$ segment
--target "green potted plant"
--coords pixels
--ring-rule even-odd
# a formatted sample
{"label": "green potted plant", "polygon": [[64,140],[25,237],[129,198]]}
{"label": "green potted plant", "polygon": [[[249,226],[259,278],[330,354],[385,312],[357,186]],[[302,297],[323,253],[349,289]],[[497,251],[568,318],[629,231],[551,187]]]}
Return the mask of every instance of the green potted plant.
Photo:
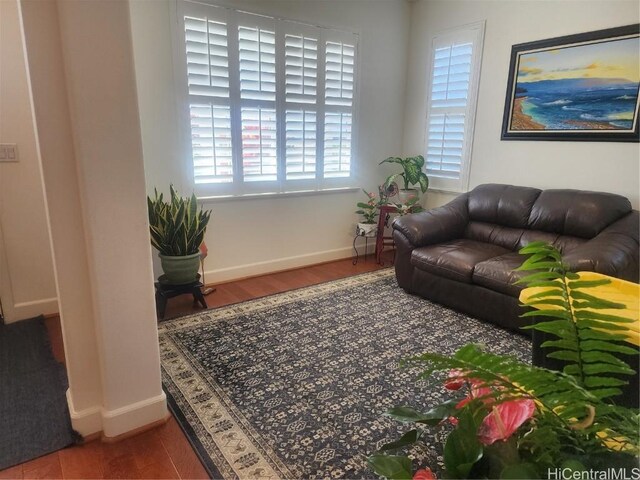
{"label": "green potted plant", "polygon": [[419,203],[419,199],[417,196],[411,198],[405,203],[391,203],[396,207],[398,215],[403,216],[409,214],[417,213],[421,212],[425,210]]}
{"label": "green potted plant", "polygon": [[389,157],[382,161],[380,165],[387,163],[399,164],[402,168],[403,172],[390,175],[385,182],[385,188],[388,188],[397,178],[401,177],[403,181],[403,188],[400,188],[398,192],[399,203],[406,204],[412,198],[419,196],[418,190],[415,186],[419,186],[421,192],[424,193],[428,190],[429,180],[427,176],[423,171],[425,160],[421,154],[417,156],[404,158],[398,157]]}
{"label": "green potted plant", "polygon": [[[621,393],[620,387],[627,383],[620,377],[637,373],[619,356],[638,355],[638,350],[625,342],[625,326],[638,320],[608,313],[612,309],[624,309],[625,305],[598,298],[588,290],[611,282],[607,279],[586,280],[566,268],[557,249],[536,241],[519,252],[530,256],[519,269],[536,271],[520,281],[538,290],[525,298],[524,305],[535,308],[522,316],[546,318],[528,327],[555,336],[541,347],[555,349],[546,356],[566,362],[562,371],[536,367],[509,356],[492,354],[478,345],[465,345],[452,356],[428,353],[407,360],[405,364],[424,368],[419,378],[431,378],[434,372],[449,372],[443,386],[452,393],[453,398],[424,412],[405,406],[392,408],[386,415],[399,421],[415,424],[415,428],[405,433],[400,439],[383,446],[368,459],[370,467],[378,474],[389,479],[435,479],[435,474],[423,464],[417,470],[409,456],[394,453],[423,440],[425,428],[441,427],[447,432],[443,457],[446,478],[552,478],[604,478],[610,468],[628,475],[637,470],[640,448],[639,411],[618,405],[611,399]],[[600,472],[600,476],[586,476],[590,471]]]}
{"label": "green potted plant", "polygon": [[379,202],[376,198],[375,194],[368,192],[363,189],[363,191],[367,196],[367,202],[358,202],[357,205],[360,208],[355,213],[362,215],[364,221],[358,223],[356,229],[356,235],[361,236],[372,237],[376,235],[377,231],[377,213]]}
{"label": "green potted plant", "polygon": [[158,194],[157,190],[154,191],[154,198],[147,197],[151,243],[158,251],[165,277],[167,283],[178,285],[196,281],[199,265],[200,253],[199,248],[203,240],[207,225],[210,219],[211,211],[198,210],[197,201],[194,193],[190,198],[181,198],[171,184],[170,189],[170,199],[165,201],[162,193]]}

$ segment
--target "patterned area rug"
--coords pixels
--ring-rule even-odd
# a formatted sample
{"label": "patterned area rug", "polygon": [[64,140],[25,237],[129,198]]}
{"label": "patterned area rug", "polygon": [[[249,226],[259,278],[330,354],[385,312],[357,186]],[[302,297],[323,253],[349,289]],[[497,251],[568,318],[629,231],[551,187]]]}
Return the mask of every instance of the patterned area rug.
{"label": "patterned area rug", "polygon": [[[417,372],[398,368],[401,359],[427,351],[451,353],[468,342],[484,343],[495,353],[511,354],[528,362],[531,343],[525,338],[405,293],[396,284],[393,270],[387,269],[245,302],[161,323],[159,329],[164,384],[174,412],[214,478],[279,478],[296,479],[319,478],[375,478],[366,465],[367,456],[408,428],[381,415],[395,405],[430,406],[448,398],[439,378],[416,381]],[[433,428],[427,448],[412,451],[417,464],[440,469],[442,434]]]}

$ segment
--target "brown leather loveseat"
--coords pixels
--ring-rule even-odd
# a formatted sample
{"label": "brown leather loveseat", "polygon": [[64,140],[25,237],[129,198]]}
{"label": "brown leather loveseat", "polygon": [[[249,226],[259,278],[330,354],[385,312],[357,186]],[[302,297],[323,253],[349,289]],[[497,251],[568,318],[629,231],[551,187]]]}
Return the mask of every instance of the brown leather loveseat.
{"label": "brown leather loveseat", "polygon": [[563,255],[563,259],[575,271],[593,271],[638,282],[639,212],[632,209],[628,199],[614,194],[573,190],[540,190],[533,188],[486,183],[439,208],[399,218],[393,224],[393,234],[397,249],[395,267],[398,284],[405,290],[483,320],[514,330],[525,325],[526,320],[518,317],[523,311],[519,305],[518,296],[522,287],[513,283],[524,274],[514,271],[525,259],[516,252],[531,241],[546,241],[557,247]]}

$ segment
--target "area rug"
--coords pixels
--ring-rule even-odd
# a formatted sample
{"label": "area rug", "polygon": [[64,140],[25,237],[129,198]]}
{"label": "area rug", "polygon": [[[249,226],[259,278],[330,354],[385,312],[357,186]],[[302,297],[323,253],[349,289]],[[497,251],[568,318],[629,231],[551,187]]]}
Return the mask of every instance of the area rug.
{"label": "area rug", "polygon": [[76,438],[71,426],[65,393],[67,388],[67,378],[64,366],[56,361],[52,353],[43,316],[6,325],[0,325],[0,470],[55,451],[74,443]]}
{"label": "area rug", "polygon": [[[398,287],[391,268],[249,301],[161,323],[159,327],[163,380],[171,407],[213,478],[311,479],[316,478],[376,478],[366,465],[367,456],[409,428],[382,416],[391,406],[408,405],[423,408],[449,398],[439,378],[417,380],[417,371],[399,368],[399,360],[427,351],[451,353],[468,342],[483,343],[493,352],[530,360],[530,342],[525,338],[405,293]],[[441,469],[442,434],[434,429],[425,448],[413,450],[416,465],[428,465],[437,470]]]}

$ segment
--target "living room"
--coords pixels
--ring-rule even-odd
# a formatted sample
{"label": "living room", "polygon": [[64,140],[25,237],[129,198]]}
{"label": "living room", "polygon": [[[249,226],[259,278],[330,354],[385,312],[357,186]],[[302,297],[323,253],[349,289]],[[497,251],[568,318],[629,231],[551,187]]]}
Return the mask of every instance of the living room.
{"label": "living room", "polygon": [[[530,61],[542,44],[572,34],[615,50],[615,29],[638,23],[640,10],[636,1],[618,0],[585,1],[303,0],[127,1],[109,2],[2,0],[1,143],[18,148],[19,161],[0,162],[0,295],[7,324],[40,315],[58,316],[69,384],[64,401],[74,431],[90,439],[119,440],[133,449],[132,434],[165,421],[167,398],[185,444],[211,477],[243,477],[249,470],[236,470],[228,460],[242,455],[221,450],[219,437],[197,435],[214,423],[212,417],[196,424],[167,386],[169,337],[184,324],[170,317],[189,314],[194,327],[210,314],[192,309],[188,296],[168,300],[169,320],[157,323],[153,284],[163,272],[157,252],[150,248],[145,197],[157,190],[167,196],[171,184],[186,198],[196,193],[198,207],[212,214],[204,238],[203,283],[218,290],[205,297],[209,307],[238,302],[238,309],[262,308],[256,298],[282,291],[281,302],[293,301],[295,290],[309,285],[345,277],[326,287],[362,334],[398,336],[387,345],[362,341],[342,324],[332,325],[341,333],[328,342],[294,318],[282,324],[282,345],[256,342],[237,349],[256,363],[232,366],[243,359],[219,350],[241,340],[236,329],[258,335],[248,324],[223,321],[229,332],[220,332],[214,318],[194,351],[219,352],[201,361],[238,374],[226,378],[232,418],[265,418],[235,435],[258,434],[253,453],[266,449],[259,463],[263,476],[306,478],[313,476],[375,477],[365,462],[397,429],[377,419],[393,405],[414,405],[426,399],[413,374],[402,373],[378,393],[378,377],[362,390],[378,398],[368,419],[341,423],[366,430],[368,421],[386,433],[369,441],[334,432],[304,448],[286,442],[307,442],[308,423],[278,428],[256,397],[244,405],[229,393],[264,361],[319,364],[306,341],[315,340],[328,351],[362,349],[373,369],[392,362],[396,376],[397,361],[417,352],[405,327],[373,332],[361,314],[392,319],[411,310],[448,326],[459,319],[473,337],[475,324],[433,303],[412,294],[389,305],[371,286],[375,281],[396,282],[392,269],[380,268],[371,256],[351,266],[354,247],[365,248],[355,237],[357,203],[368,201],[361,189],[384,195],[403,185],[384,185],[386,178],[403,170],[385,158],[425,156],[429,187],[418,202],[429,212],[484,184],[513,185],[537,190],[564,189],[604,192],[628,199],[630,209],[640,205],[640,174],[637,129],[638,65],[626,78],[637,84],[624,101],[636,102],[628,132],[602,131],[583,125],[581,131],[515,133],[507,127],[517,89],[512,54],[515,45]],[[210,164],[197,163],[192,106],[208,102],[206,89],[191,91],[200,73],[189,69],[189,19],[206,19],[211,25],[250,26],[267,38],[225,36],[222,91],[211,101],[222,114],[209,113],[209,126],[235,131],[231,167],[214,159],[212,181]],[[464,111],[464,140],[453,173],[438,174],[446,162],[429,159],[427,128],[439,105],[433,103],[434,47],[450,38],[470,40],[474,51],[468,58],[467,103],[444,113]],[[288,90],[287,38],[311,39],[312,90],[305,90],[303,67],[301,96],[289,101]],[[289,177],[285,139],[287,109],[304,110],[303,145],[310,144],[314,154],[302,153],[303,171]],[[249,96],[244,95],[241,41],[275,49],[272,62],[263,70],[244,78]],[[477,338],[496,338],[496,354],[531,349],[527,339],[482,321]],[[255,110],[258,114],[260,172],[278,172],[249,179],[250,155],[238,162]],[[596,231],[572,236],[592,238],[627,214],[626,205],[608,203],[589,215],[594,226],[600,213],[609,219]],[[330,400],[297,398],[290,392],[292,410],[303,417]],[[443,474],[441,446],[436,456],[414,454],[413,470],[426,467]],[[68,452],[47,456],[59,469],[47,476],[72,478]],[[93,447],[103,458],[76,475],[108,478],[104,448]],[[299,317],[317,322],[328,305],[311,303],[296,306]],[[274,352],[299,341],[299,359],[264,352],[262,360],[250,356],[260,346]],[[326,120],[337,117],[338,153],[330,157]],[[340,86],[330,94],[328,85],[330,54],[341,68]],[[304,369],[273,378],[274,384],[305,384]],[[609,67],[606,78],[620,78],[626,65],[612,52]],[[8,477],[33,478],[37,470],[19,462]],[[607,58],[593,57],[599,68],[581,65],[580,76],[605,71]],[[343,291],[366,277],[358,303]],[[153,476],[134,463],[121,477]],[[440,332],[433,338],[452,349],[457,343]],[[355,402],[350,420],[373,406]],[[339,54],[319,47],[323,41],[342,46]],[[280,137],[264,135],[270,121]],[[389,396],[398,381],[404,395]],[[344,354],[337,362],[355,362],[357,357]],[[328,454],[331,434],[339,448]],[[383,262],[391,267],[393,252],[387,252]],[[639,36],[626,32],[636,49]],[[190,476],[174,465],[173,475]],[[396,253],[396,269],[402,260],[400,246]],[[556,70],[575,68],[570,62]],[[154,471],[158,478],[171,473]]]}

